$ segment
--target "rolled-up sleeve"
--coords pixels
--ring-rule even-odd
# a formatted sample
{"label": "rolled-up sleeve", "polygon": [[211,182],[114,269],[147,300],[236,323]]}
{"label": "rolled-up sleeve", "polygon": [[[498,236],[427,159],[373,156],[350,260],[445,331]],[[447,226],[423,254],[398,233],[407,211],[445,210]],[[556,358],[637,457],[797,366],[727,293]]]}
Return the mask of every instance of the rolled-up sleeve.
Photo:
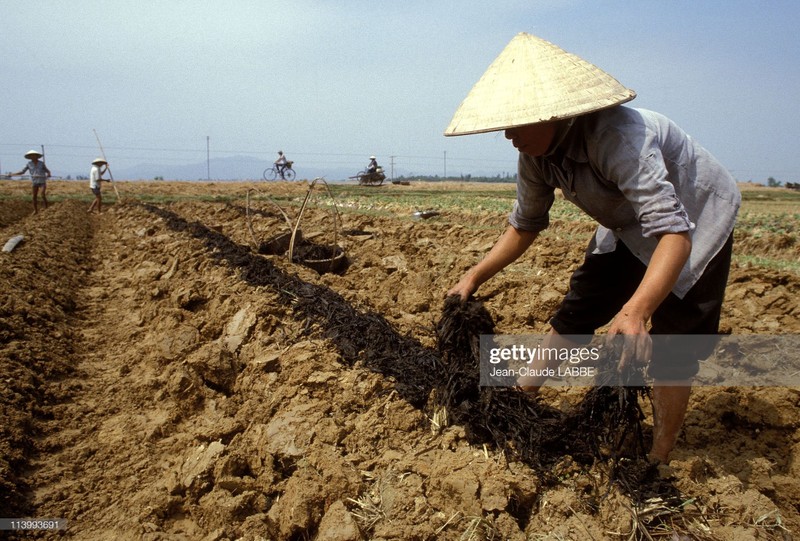
{"label": "rolled-up sleeve", "polygon": [[659,146],[650,132],[627,133],[621,130],[609,129],[601,143],[598,163],[605,177],[615,183],[624,196],[630,203],[641,226],[643,237],[656,237],[666,233],[677,233],[693,231],[695,227],[669,178],[670,174]]}
{"label": "rolled-up sleeve", "polygon": [[518,166],[517,197],[508,219],[509,224],[517,229],[526,231],[537,232],[544,230],[549,226],[549,211],[554,201],[554,188],[543,181],[541,173],[532,161],[520,152]]}

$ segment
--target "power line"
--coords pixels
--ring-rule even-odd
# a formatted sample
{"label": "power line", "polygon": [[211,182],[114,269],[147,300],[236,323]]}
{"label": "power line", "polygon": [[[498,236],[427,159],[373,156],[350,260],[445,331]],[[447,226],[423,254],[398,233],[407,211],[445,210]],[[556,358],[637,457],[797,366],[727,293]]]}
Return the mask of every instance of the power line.
{"label": "power line", "polygon": [[[195,148],[161,148],[130,146],[107,146],[105,150],[126,151],[165,152],[202,153],[203,149],[199,147]],[[361,152],[357,153],[351,152],[337,153],[315,152],[290,152],[295,156],[316,156],[323,157],[327,156],[342,157],[364,157],[365,153]],[[234,149],[211,150],[210,154],[219,154],[234,155],[238,154],[249,155],[273,155],[272,151]],[[396,158],[419,160],[430,160],[434,163],[440,163],[442,157],[431,155],[401,154],[391,154]],[[485,159],[465,157],[455,157],[451,155],[448,160],[453,161],[477,162],[486,163],[502,163],[507,164],[510,160],[494,159]],[[47,143],[48,148],[73,149],[95,149],[95,146],[81,145],[53,144]],[[0,146],[21,147],[36,146],[35,144],[9,143],[0,143]]]}
{"label": "power line", "polygon": [[[165,147],[159,148],[144,146],[112,146],[105,149],[117,153],[114,160],[151,160],[170,163],[186,163],[186,153],[200,158],[203,154],[202,147],[193,148]],[[364,158],[365,152],[290,152],[294,156],[304,157],[307,164],[350,165],[354,162],[347,158]],[[48,155],[51,161],[55,158],[89,159],[94,157],[96,146],[55,143],[47,143]],[[781,180],[800,178],[800,170],[784,169],[728,169],[738,180],[774,178]],[[512,159],[487,159],[471,157],[457,157],[444,150],[444,169],[446,177],[448,162],[457,169],[466,167],[472,164],[481,164],[506,168],[516,168]],[[436,168],[442,165],[442,156],[415,154],[391,154],[389,157],[393,166],[397,164],[407,167],[411,166]],[[229,149],[211,150],[207,141],[205,155],[206,161],[210,162],[210,156],[230,156],[241,155],[259,157],[272,155],[273,151],[242,149]],[[42,145],[38,143],[0,143],[0,158],[19,158],[18,149],[35,148]],[[128,152],[147,152],[147,155],[135,154],[128,154]],[[4,148],[15,148],[14,152],[1,150]],[[168,154],[183,154],[183,156],[172,156]],[[335,161],[328,158],[340,158]],[[73,150],[80,152],[63,152]]]}

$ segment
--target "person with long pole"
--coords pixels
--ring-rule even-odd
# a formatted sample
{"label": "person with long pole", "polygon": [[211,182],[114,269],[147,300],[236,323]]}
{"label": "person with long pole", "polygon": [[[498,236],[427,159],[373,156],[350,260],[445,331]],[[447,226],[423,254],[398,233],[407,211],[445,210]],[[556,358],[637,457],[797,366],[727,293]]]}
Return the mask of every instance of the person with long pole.
{"label": "person with long pole", "polygon": [[96,130],[93,129],[96,138],[102,155],[102,159],[105,163],[105,171],[107,171],[109,175],[109,180],[115,192],[118,202],[121,198],[119,192],[114,182],[113,176],[108,165],[107,159],[102,145],[98,136]]}
{"label": "person with long pole", "polygon": [[104,181],[110,182],[109,179],[102,178],[103,173],[108,170],[108,165],[104,158],[97,158],[92,162],[92,166],[90,174],[90,188],[95,197],[91,205],[88,210],[88,214],[95,211],[99,214],[101,211],[102,200],[100,183]]}

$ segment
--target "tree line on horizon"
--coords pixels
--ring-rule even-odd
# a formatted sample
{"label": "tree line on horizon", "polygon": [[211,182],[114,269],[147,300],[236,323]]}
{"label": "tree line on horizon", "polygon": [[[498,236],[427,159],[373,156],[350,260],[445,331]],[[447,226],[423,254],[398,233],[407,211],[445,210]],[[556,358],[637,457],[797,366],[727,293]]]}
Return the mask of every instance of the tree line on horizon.
{"label": "tree line on horizon", "polygon": [[484,183],[515,183],[517,179],[517,174],[504,173],[500,173],[494,176],[477,176],[469,174],[464,174],[457,176],[421,175],[401,175],[396,177],[392,180],[401,181],[418,181],[435,182],[454,181]]}

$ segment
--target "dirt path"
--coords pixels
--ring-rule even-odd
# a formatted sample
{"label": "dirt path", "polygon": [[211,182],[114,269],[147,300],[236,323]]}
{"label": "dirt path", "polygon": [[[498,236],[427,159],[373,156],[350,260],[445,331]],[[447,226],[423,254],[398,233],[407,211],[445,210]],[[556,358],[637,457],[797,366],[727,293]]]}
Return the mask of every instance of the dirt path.
{"label": "dirt path", "polygon": [[[27,478],[33,489],[29,504],[39,516],[69,517],[71,534],[80,539],[136,539],[161,529],[154,524],[168,515],[176,524],[173,529],[190,539],[202,537],[192,521],[181,527],[181,511],[170,508],[170,492],[175,490],[181,457],[230,434],[214,410],[214,398],[203,409],[204,387],[197,373],[185,371],[185,362],[169,364],[200,343],[202,332],[197,325],[183,324],[198,298],[194,282],[170,281],[176,273],[178,254],[192,253],[191,239],[169,234],[147,224],[157,218],[137,206],[117,208],[99,217],[88,217],[92,235],[81,248],[88,254],[78,274],[81,280],[73,292],[76,305],[68,326],[74,341],[69,357],[70,375],[51,384],[49,393],[58,398],[40,427],[41,433]],[[173,259],[154,262],[152,244],[162,248],[168,243]],[[203,415],[196,423],[183,418],[186,412]],[[198,441],[196,425],[204,432]],[[211,280],[217,268],[204,276]],[[166,500],[153,497],[162,492]],[[208,389],[209,396],[221,394]]]}
{"label": "dirt path", "polygon": [[[27,241],[0,265],[0,380],[0,404],[5,422],[0,428],[0,515],[66,518],[70,526],[62,535],[34,534],[40,538],[107,539],[328,539],[523,539],[545,534],[554,539],[620,539],[635,530],[626,494],[599,481],[607,474],[602,465],[581,464],[565,453],[547,473],[471,433],[469,426],[437,424],[430,395],[437,382],[434,326],[442,311],[442,292],[497,236],[503,216],[447,216],[427,222],[367,214],[346,214],[343,229],[362,232],[347,241],[351,265],[343,275],[322,275],[279,258],[252,254],[241,204],[215,201],[112,205],[102,216],[87,216],[83,203],[66,200],[31,218],[27,201],[6,204],[0,216],[0,235],[26,233]],[[793,388],[698,389],[669,476],[670,485],[692,504],[683,511],[661,509],[677,529],[665,533],[688,532],[691,521],[702,517],[709,527],[691,530],[697,539],[779,539],[800,527],[800,392]],[[555,229],[545,245],[482,290],[486,305],[502,332],[540,332],[566,286],[567,269],[579,259],[584,232]],[[733,333],[800,331],[797,276],[736,266],[732,273],[724,323]],[[326,216],[309,214],[306,233],[326,235]],[[551,392],[545,398],[559,408],[580,397]],[[274,227],[282,221],[265,210],[261,217]],[[188,189],[225,192],[222,186],[197,186]]]}
{"label": "dirt path", "polygon": [[[86,247],[88,256],[83,267],[80,288],[74,292],[76,305],[71,324],[76,340],[71,360],[74,364],[74,373],[58,383],[53,393],[61,397],[61,403],[53,407],[53,418],[42,425],[43,436],[38,444],[40,455],[32,464],[33,506],[40,516],[70,516],[77,536],[85,538],[113,537],[119,531],[134,531],[139,518],[136,513],[109,513],[108,508],[137,509],[133,501],[142,483],[159,476],[158,465],[152,461],[147,438],[169,413],[152,406],[152,375],[147,365],[139,364],[135,339],[136,322],[134,297],[137,291],[126,286],[128,271],[115,254],[124,253],[114,214],[88,217],[93,234]],[[108,487],[115,487],[115,493],[109,494]]]}

